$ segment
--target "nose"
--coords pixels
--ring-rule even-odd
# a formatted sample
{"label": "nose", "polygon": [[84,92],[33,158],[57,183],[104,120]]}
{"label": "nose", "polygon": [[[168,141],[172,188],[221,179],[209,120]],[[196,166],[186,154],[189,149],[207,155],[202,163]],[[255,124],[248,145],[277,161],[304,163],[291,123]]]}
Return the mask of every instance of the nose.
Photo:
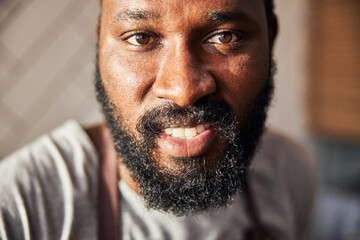
{"label": "nose", "polygon": [[168,49],[160,64],[159,70],[155,81],[153,85],[153,92],[156,97],[167,99],[180,106],[189,106],[194,104],[198,100],[203,97],[211,94],[216,91],[216,85],[215,80],[211,74],[206,68],[205,64],[202,63],[196,55],[196,53],[183,44],[178,44],[172,48]]}

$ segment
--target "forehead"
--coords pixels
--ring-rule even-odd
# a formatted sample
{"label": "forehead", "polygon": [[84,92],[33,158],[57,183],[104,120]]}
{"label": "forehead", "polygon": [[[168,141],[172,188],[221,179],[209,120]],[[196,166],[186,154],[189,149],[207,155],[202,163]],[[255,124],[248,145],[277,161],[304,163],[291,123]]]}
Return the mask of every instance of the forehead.
{"label": "forehead", "polygon": [[158,21],[162,20],[167,21],[174,21],[177,19],[184,22],[187,18],[210,19],[214,13],[229,13],[242,15],[244,19],[264,24],[266,23],[266,15],[265,11],[264,0],[182,0],[103,0],[102,5],[102,17],[111,21],[124,20]]}

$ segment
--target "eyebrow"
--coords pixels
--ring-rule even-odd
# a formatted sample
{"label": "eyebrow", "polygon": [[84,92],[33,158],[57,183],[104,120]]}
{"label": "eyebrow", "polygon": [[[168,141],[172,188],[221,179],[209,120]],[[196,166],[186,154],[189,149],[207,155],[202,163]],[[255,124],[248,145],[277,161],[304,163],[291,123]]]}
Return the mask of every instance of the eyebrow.
{"label": "eyebrow", "polygon": [[139,10],[138,9],[132,10],[128,9],[121,12],[114,16],[115,20],[114,22],[116,22],[120,20],[123,21],[134,20],[145,21],[152,20],[152,21],[156,20],[160,18],[160,14],[153,11]]}
{"label": "eyebrow", "polygon": [[221,24],[232,21],[236,20],[246,22],[252,24],[256,23],[256,21],[244,13],[240,11],[213,11],[215,12],[210,12],[207,16],[207,20],[216,24]]}
{"label": "eyebrow", "polygon": [[[214,11],[207,14],[206,17],[207,21],[212,22],[215,24],[221,24],[232,21],[236,20],[245,22],[250,23],[256,23],[256,21],[242,12],[240,11]],[[144,21],[153,21],[157,20],[161,18],[160,14],[154,11],[151,11],[136,9],[133,10],[127,9],[114,16],[115,19],[114,22],[115,23],[119,21],[127,21],[131,20]]]}

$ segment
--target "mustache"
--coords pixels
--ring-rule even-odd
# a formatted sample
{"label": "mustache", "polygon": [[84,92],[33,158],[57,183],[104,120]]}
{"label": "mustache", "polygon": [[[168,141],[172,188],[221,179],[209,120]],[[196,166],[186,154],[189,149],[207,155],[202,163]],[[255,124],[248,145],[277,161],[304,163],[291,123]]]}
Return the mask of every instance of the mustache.
{"label": "mustache", "polygon": [[167,128],[174,127],[192,127],[206,122],[212,124],[210,125],[217,124],[217,129],[225,129],[231,126],[235,125],[236,119],[235,115],[229,104],[224,101],[216,101],[208,98],[204,98],[199,100],[191,106],[182,107],[173,103],[169,103],[150,110],[140,117],[136,126],[138,132],[147,135],[155,135]]}

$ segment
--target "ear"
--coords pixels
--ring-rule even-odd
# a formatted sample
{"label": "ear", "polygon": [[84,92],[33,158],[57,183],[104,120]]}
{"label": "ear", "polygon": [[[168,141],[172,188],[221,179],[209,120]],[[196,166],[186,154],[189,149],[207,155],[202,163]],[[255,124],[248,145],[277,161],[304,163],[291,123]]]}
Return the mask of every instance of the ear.
{"label": "ear", "polygon": [[274,14],[270,21],[268,27],[269,25],[269,44],[271,51],[272,51],[274,44],[275,41],[277,36],[278,30],[278,22],[276,14],[275,16]]}
{"label": "ear", "polygon": [[95,26],[95,32],[96,42],[99,43],[100,36],[101,26],[101,16],[99,16]]}

